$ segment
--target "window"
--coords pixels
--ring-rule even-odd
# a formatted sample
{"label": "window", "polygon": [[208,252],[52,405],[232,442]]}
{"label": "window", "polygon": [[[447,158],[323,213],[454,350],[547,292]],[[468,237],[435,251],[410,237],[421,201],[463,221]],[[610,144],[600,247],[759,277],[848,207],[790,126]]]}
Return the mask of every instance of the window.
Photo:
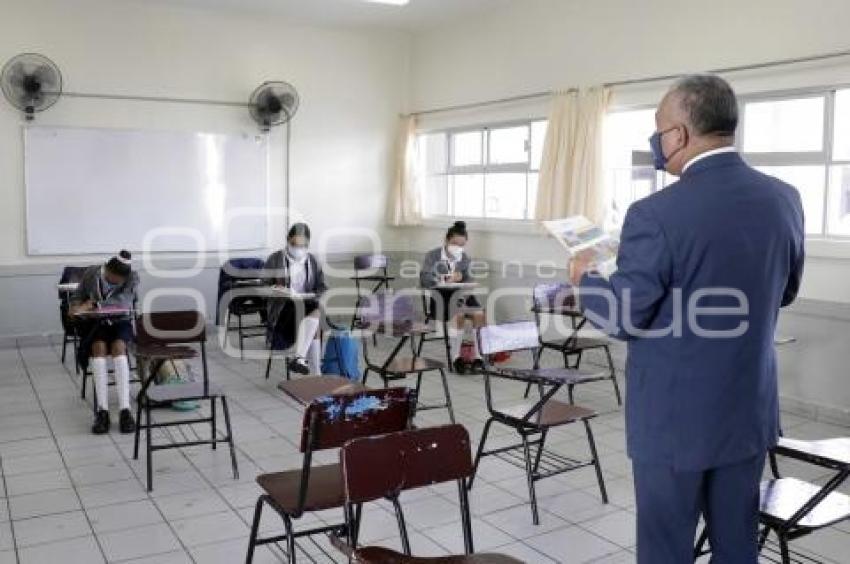
{"label": "window", "polygon": [[418,158],[418,174],[423,180],[426,215],[524,220],[533,219],[536,202],[537,186],[547,124],[546,120],[476,127],[467,129],[421,133],[417,138]]}
{"label": "window", "polygon": [[[807,235],[821,238],[850,238],[850,89],[807,92],[796,95],[776,95],[742,96],[740,102],[740,121],[737,139],[738,147],[746,161],[759,170],[788,182],[799,191],[804,207]],[[654,132],[654,108],[641,108],[633,110],[610,112],[606,119],[604,134],[606,185],[609,196],[607,227],[620,227],[629,204],[675,181],[673,176],[654,172],[647,138]]]}

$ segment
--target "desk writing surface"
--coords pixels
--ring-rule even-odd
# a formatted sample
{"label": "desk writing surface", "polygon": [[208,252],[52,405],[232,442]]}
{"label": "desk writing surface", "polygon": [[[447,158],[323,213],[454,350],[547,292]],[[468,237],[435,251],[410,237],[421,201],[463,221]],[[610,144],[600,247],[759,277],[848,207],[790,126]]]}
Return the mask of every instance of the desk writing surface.
{"label": "desk writing surface", "polygon": [[299,403],[306,406],[321,397],[338,394],[356,394],[369,389],[360,383],[340,376],[323,375],[321,376],[313,376],[282,381],[278,386],[281,391]]}
{"label": "desk writing surface", "polygon": [[76,312],[74,316],[79,318],[90,319],[103,319],[125,317],[129,317],[131,314],[131,310],[120,306],[105,306],[89,310]]}
{"label": "desk writing surface", "polygon": [[76,291],[79,286],[79,282],[69,282],[67,283],[63,283],[57,284],[57,290],[64,292],[71,292]]}
{"label": "desk writing surface", "polygon": [[316,293],[299,293],[294,291],[289,288],[282,286],[273,286],[265,288],[265,293],[270,297],[285,298],[295,300],[312,300],[317,298]]}
{"label": "desk writing surface", "polygon": [[434,289],[439,290],[453,290],[474,288],[480,285],[476,282],[445,282],[434,285]]}

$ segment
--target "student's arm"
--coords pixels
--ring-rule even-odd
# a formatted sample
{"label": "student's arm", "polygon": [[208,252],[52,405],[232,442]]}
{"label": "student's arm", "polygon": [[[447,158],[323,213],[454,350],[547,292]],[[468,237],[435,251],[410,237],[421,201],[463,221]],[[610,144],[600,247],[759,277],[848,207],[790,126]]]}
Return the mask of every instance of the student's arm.
{"label": "student's arm", "polygon": [[74,315],[79,312],[91,310],[94,306],[93,299],[89,292],[90,286],[90,277],[87,272],[80,281],[76,289],[70,298],[69,309],[69,314]]}
{"label": "student's arm", "polygon": [[617,271],[607,280],[598,275],[586,274],[581,279],[579,296],[581,307],[592,323],[613,337],[626,340],[640,337],[640,331],[649,329],[656,315],[659,305],[666,295],[672,279],[673,261],[665,236],[660,225],[653,216],[650,210],[646,210],[639,202],[630,207],[624,222],[617,262]]}
{"label": "student's arm", "polygon": [[805,252],[804,248],[805,238],[804,215],[801,200],[798,192],[793,190],[793,194],[796,198],[795,213],[794,239],[792,242],[790,252],[790,268],[789,277],[786,283],[781,304],[781,307],[786,307],[795,301],[800,287],[803,273],[805,258]]}
{"label": "student's arm", "polygon": [[433,257],[433,253],[430,252],[425,255],[420,273],[420,285],[424,288],[433,288],[440,282],[436,267],[439,261],[435,261]]}

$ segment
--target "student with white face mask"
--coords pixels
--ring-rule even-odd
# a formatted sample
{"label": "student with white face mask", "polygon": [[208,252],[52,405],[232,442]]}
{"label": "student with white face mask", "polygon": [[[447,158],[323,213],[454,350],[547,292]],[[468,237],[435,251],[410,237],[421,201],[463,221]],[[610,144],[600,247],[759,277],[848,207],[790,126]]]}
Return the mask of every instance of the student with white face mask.
{"label": "student with white face mask", "polygon": [[319,299],[327,289],[319,261],[308,251],[311,235],[309,227],[304,223],[295,223],[288,231],[286,248],[278,251],[269,256],[264,266],[269,284],[283,286],[298,294],[315,294],[314,298],[304,300],[270,299],[268,305],[269,332],[267,337],[272,350],[286,350],[294,347],[295,356],[289,361],[289,369],[300,374],[320,374],[321,356],[321,343],[319,339],[320,314]]}
{"label": "student with white face mask", "polygon": [[[465,221],[457,221],[448,229],[442,246],[430,251],[425,255],[420,273],[420,285],[424,288],[433,289],[444,283],[473,282],[470,272],[470,259],[464,250],[469,239]],[[460,374],[465,372],[466,366],[461,357],[461,345],[466,321],[470,319],[475,329],[486,324],[485,314],[476,298],[472,296],[461,296],[462,304],[453,303],[454,299],[451,292],[440,292],[444,302],[442,306],[443,311],[435,311],[438,319],[451,315],[452,317],[448,325],[450,332],[450,351],[454,371]],[[476,339],[472,339],[475,360],[471,363],[474,370],[483,367]],[[430,304],[432,313],[439,307],[433,297]],[[455,305],[461,305],[461,311],[453,312]]]}

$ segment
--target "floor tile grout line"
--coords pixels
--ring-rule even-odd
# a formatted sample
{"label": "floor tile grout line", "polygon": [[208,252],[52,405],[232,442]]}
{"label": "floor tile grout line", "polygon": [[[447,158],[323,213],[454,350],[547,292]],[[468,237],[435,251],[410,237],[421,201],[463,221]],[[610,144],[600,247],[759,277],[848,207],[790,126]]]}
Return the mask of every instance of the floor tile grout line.
{"label": "floor tile grout line", "polygon": [[[36,398],[36,400],[48,427],[51,437],[54,442],[57,449],[64,468],[70,478],[70,471],[56,435],[45,410],[40,396],[35,386],[28,366],[18,340],[16,340],[16,348],[20,362],[28,379]],[[72,489],[80,506],[80,510],[83,514],[100,553],[103,558],[104,562],[108,562],[104,549],[100,540],[94,531],[90,516],[83,503],[82,498],[76,486],[72,484]],[[10,519],[12,518],[10,506]]]}
{"label": "floor tile grout line", "polygon": [[2,477],[3,489],[7,496],[5,499],[7,512],[9,513],[9,523],[15,557],[17,563],[20,563],[20,558],[18,544],[15,530],[14,521],[11,514],[11,506],[8,500],[8,487],[5,473],[3,457],[0,455],[0,477]]}
{"label": "floor tile grout line", "polygon": [[[193,564],[197,564],[194,558],[189,551],[187,546],[183,543],[170,521],[165,516],[159,508],[150,492],[145,491],[146,497],[155,508],[160,516]],[[119,443],[118,443],[110,432],[108,436],[111,442],[127,465],[132,469],[132,465],[130,461],[124,453]],[[89,520],[92,533],[104,557],[104,561],[109,562],[101,544],[99,535],[95,533],[94,528]],[[133,476],[142,488],[146,488],[141,478],[133,471]],[[73,382],[73,377],[67,367],[62,363],[63,368],[68,376]],[[52,347],[54,353],[59,358],[58,352]],[[88,515],[84,507],[83,509],[88,520]],[[62,453],[57,441],[57,446],[60,450],[60,457]],[[21,360],[25,363],[22,353]],[[74,491],[79,495],[75,486]],[[80,498],[81,507],[83,505]]]}

